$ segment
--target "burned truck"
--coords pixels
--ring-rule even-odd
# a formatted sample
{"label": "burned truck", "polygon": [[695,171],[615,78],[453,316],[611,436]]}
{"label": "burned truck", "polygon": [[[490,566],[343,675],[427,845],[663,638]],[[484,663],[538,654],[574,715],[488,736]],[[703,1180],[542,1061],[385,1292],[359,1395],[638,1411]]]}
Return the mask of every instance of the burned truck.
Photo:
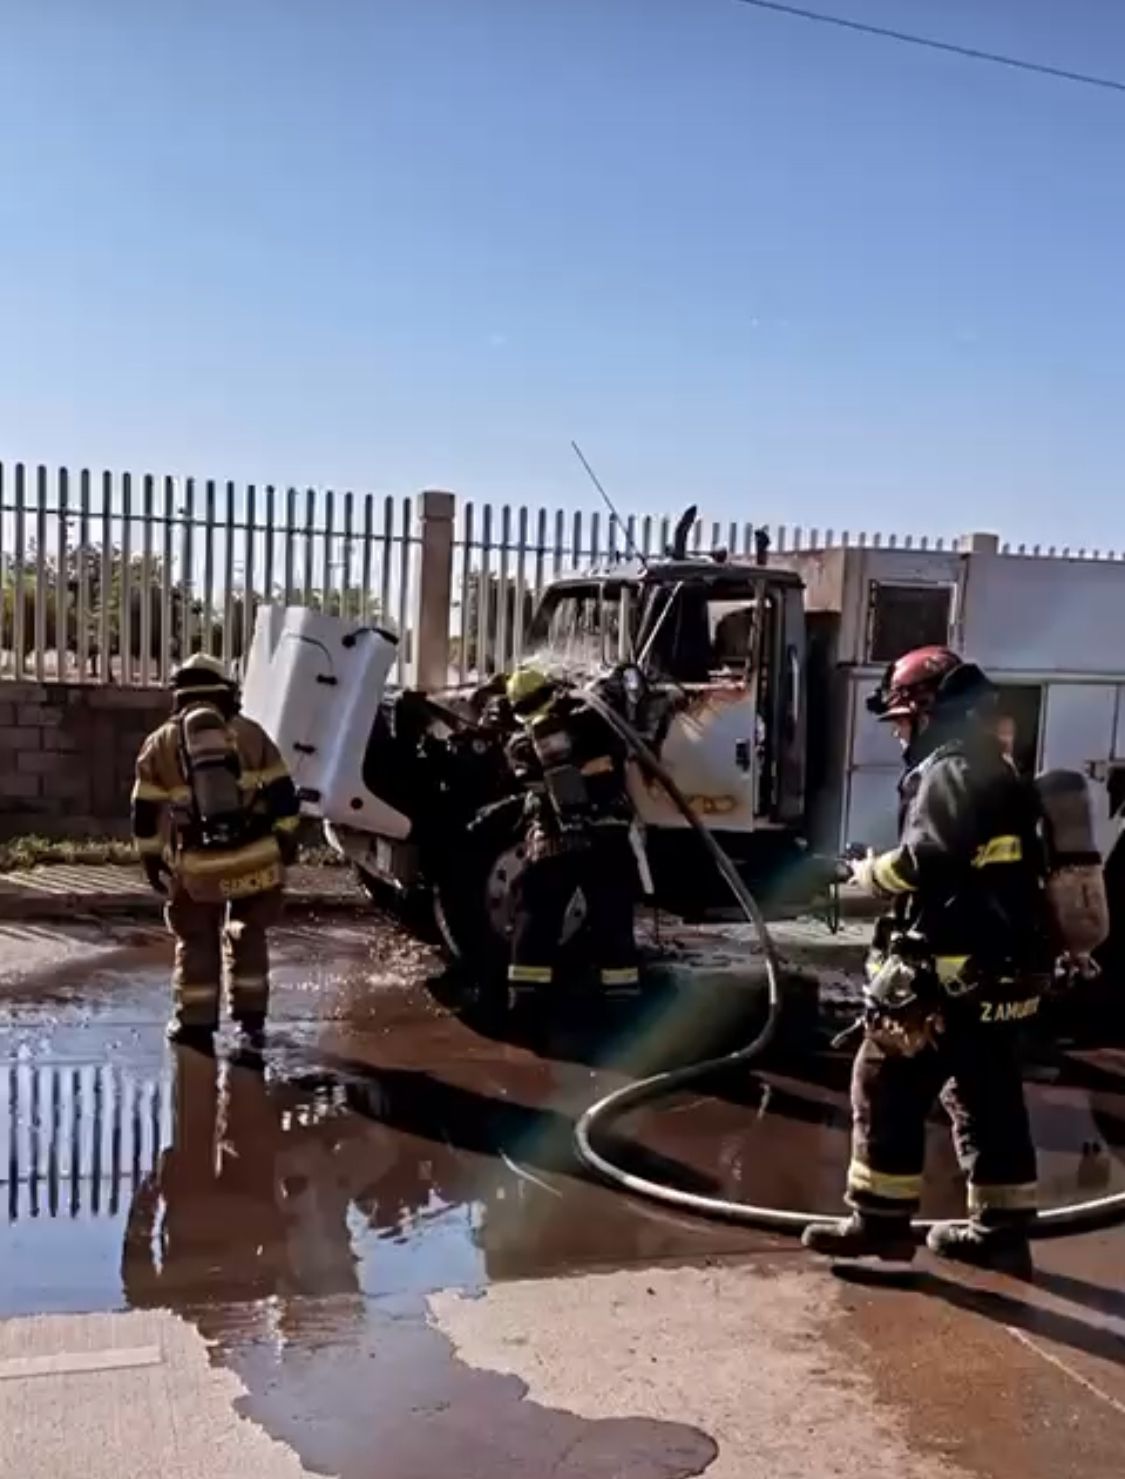
{"label": "burned truck", "polygon": [[[505,950],[514,882],[522,865],[523,799],[505,759],[505,734],[492,720],[504,674],[434,692],[389,686],[399,640],[394,633],[300,608],[265,607],[260,611],[245,682],[244,707],[275,736],[294,774],[306,815],[321,820],[328,843],[348,860],[376,899],[392,898],[423,930],[431,919],[444,945],[459,957],[479,959]],[[634,711],[649,715],[662,763],[753,890],[766,899],[796,901],[824,884],[805,844],[806,642],[801,577],[765,561],[733,560],[723,551],[688,556],[681,542],[663,558],[620,562],[557,578],[543,590],[524,643],[523,658],[578,688],[614,672]],[[643,895],[680,916],[700,918],[729,899],[684,818],[663,789],[639,766],[631,763],[629,781],[636,817],[636,847]],[[584,901],[575,894],[567,930],[581,930]]]}

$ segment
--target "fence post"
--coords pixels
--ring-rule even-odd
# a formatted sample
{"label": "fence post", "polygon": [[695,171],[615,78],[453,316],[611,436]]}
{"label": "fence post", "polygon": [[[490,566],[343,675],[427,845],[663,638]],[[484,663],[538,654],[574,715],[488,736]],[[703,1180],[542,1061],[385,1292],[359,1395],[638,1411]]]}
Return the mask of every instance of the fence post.
{"label": "fence post", "polygon": [[[413,683],[420,688],[441,688],[449,682],[449,651],[454,531],[455,499],[453,493],[429,490],[421,493],[419,528],[420,543],[414,617],[414,642]],[[405,644],[408,636],[404,630],[399,639]]]}

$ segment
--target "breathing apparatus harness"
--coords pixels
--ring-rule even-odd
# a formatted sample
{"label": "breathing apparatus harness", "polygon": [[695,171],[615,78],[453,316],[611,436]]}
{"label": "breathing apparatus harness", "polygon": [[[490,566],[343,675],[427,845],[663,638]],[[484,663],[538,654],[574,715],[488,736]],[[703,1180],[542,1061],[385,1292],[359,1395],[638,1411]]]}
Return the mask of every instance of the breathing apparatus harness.
{"label": "breathing apparatus harness", "polygon": [[[572,696],[568,686],[530,668],[518,670],[509,684],[509,701],[523,732],[514,745],[513,758],[528,790],[530,819],[540,831],[553,833],[555,844],[563,851],[582,850],[590,845],[590,826],[629,824],[630,817],[614,804],[618,781],[623,795],[619,754],[608,752],[621,746],[619,738],[607,736],[606,752],[583,757],[582,746],[573,733],[574,723],[590,722],[582,707],[598,712],[586,700],[589,692]],[[611,676],[598,685],[607,698],[624,698],[624,688],[618,695]],[[599,732],[605,732],[604,720],[595,719]]]}
{"label": "breathing apparatus harness", "polygon": [[193,694],[188,690],[177,697],[176,727],[178,755],[188,794],[177,815],[177,825],[186,844],[206,852],[235,848],[251,839],[251,819],[244,800],[241,763],[227,717],[213,695]]}
{"label": "breathing apparatus harness", "polygon": [[250,839],[250,817],[242,784],[242,762],[231,723],[238,709],[238,690],[219,659],[205,653],[195,653],[172,674],[173,720],[177,757],[187,793],[172,807],[182,847],[206,853],[236,848]]}
{"label": "breathing apparatus harness", "polygon": [[[1044,921],[1055,966],[1053,979],[1042,984],[1059,990],[1099,973],[1092,954],[1109,936],[1109,914],[1100,856],[1096,844],[1088,788],[1083,777],[1074,771],[1052,770],[1024,783],[1029,815],[1035,826],[1031,843],[1041,883]],[[985,972],[970,962],[955,978],[940,978],[927,943],[923,917],[909,927],[901,920],[908,903],[900,898],[895,912],[878,925],[864,994],[865,1010],[858,1024],[887,1050],[911,1057],[935,1041],[943,1027],[943,1009],[976,993],[986,980],[995,980],[998,972]],[[987,900],[999,928],[1010,933],[1013,923],[994,897]],[[935,750],[924,764],[959,750],[955,743]]]}
{"label": "breathing apparatus harness", "polygon": [[[980,975],[964,972],[948,981],[941,978],[926,932],[924,906],[912,920],[908,917],[912,903],[917,903],[917,895],[898,895],[890,911],[878,921],[866,963],[862,1011],[857,1020],[834,1039],[833,1046],[841,1046],[861,1030],[888,1053],[910,1057],[935,1044],[944,1027],[944,1009],[950,999],[970,995],[980,983]],[[921,784],[927,768],[944,758],[963,752],[963,746],[956,740],[933,746],[923,758],[906,772],[900,786],[900,824],[904,820],[910,803]],[[1007,917],[1000,917],[997,924],[1008,926]]]}

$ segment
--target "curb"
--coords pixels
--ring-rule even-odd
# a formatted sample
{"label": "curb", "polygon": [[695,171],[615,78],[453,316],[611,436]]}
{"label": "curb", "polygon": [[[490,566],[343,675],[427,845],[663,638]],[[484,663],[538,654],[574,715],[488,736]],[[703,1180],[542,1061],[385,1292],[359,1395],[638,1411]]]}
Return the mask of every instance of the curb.
{"label": "curb", "polygon": [[[90,917],[125,919],[142,917],[163,920],[163,900],[157,895],[122,895],[118,893],[62,893],[55,895],[34,895],[23,897],[13,894],[0,894],[0,923],[26,922],[35,923]],[[323,915],[376,917],[373,906],[362,898],[298,895],[290,895],[285,898],[285,915],[312,918]]]}

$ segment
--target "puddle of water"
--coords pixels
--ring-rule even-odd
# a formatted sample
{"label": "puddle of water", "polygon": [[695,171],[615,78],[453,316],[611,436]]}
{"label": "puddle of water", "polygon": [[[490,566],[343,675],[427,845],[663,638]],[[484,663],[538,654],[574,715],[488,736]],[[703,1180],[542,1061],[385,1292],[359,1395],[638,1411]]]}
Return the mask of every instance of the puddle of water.
{"label": "puddle of water", "polygon": [[[112,960],[64,964],[29,992],[0,992],[0,1314],[162,1306],[188,1317],[248,1388],[241,1410],[294,1447],[310,1469],[356,1478],[426,1479],[449,1464],[465,1479],[510,1473],[667,1479],[702,1471],[715,1455],[706,1436],[672,1424],[588,1424],[527,1402],[520,1382],[463,1368],[425,1315],[426,1292],[591,1267],[690,1259],[780,1246],[772,1235],[684,1219],[577,1179],[570,1142],[577,1113],[629,1073],[690,1056],[702,1042],[699,1005],[646,1003],[585,1024],[530,1022],[530,1041],[498,1041],[471,1030],[418,985],[418,957],[366,926],[282,931],[278,937],[274,1024],[264,1060],[239,1056],[225,1037],[215,1058],[162,1042],[168,1003],[166,942],[149,935]],[[625,1121],[618,1151],[645,1173],[746,1200],[835,1212],[847,1153],[848,1060],[840,1056],[715,1086],[707,1097],[676,1099]],[[1034,1085],[1029,1092],[1048,1200],[1100,1194],[1125,1187],[1125,1054],[1092,1054],[1069,1061],[1065,1078]],[[962,1194],[945,1127],[932,1124],[926,1209],[939,1215],[959,1212]]]}
{"label": "puddle of water", "polygon": [[[623,1121],[635,1141],[699,1172],[730,1199],[834,1215],[838,1212],[843,1171],[849,1155],[850,1127],[847,1061],[829,1057],[802,1065],[801,1080],[772,1072],[752,1076],[727,1100],[682,1097]],[[1047,1208],[1125,1190],[1125,1076],[1122,1072],[1113,1091],[1110,1077],[1100,1089],[1060,1081],[1028,1084],[1027,1094],[1039,1159],[1041,1204]],[[939,1110],[927,1126],[926,1175],[922,1215],[936,1218],[964,1216],[964,1188],[948,1127]]]}
{"label": "puddle of water", "polygon": [[[633,1008],[538,1040],[539,1050],[483,1037],[441,1008],[359,927],[341,937],[287,930],[279,939],[275,1026],[265,1061],[237,1057],[225,1039],[216,1058],[162,1044],[168,990],[160,946],[142,942],[125,973],[100,966],[6,1003],[7,1023],[0,1025],[0,1171],[6,1172],[0,1200],[0,1310],[5,1313],[152,1305],[233,1310],[244,1301],[386,1297],[586,1267],[741,1252],[777,1245],[770,1234],[692,1221],[579,1180],[571,1150],[574,1120],[586,1105],[622,1079],[621,1066],[648,1069],[684,1043],[683,1006]],[[615,1152],[648,1176],[749,1202],[835,1213],[848,1151],[848,1060],[828,1055],[791,1073],[750,1074],[710,1096],[673,1100],[624,1121]],[[1029,1093],[1048,1204],[1125,1189],[1125,1058],[1098,1054],[1074,1060],[1064,1079],[1033,1085]],[[962,1211],[961,1184],[944,1124],[931,1124],[925,1212],[940,1217]]]}
{"label": "puddle of water", "polygon": [[[292,1050],[265,1064],[152,1045],[148,1062],[81,1064],[26,1059],[10,1064],[0,1081],[0,1142],[7,1159],[0,1241],[3,1313],[151,1306],[230,1305],[274,1297],[388,1296],[605,1264],[699,1255],[764,1245],[762,1235],[681,1220],[576,1180],[570,1144],[573,1117],[556,1104],[536,1105],[518,1084],[468,1087],[416,1069],[343,1067],[293,1073]],[[743,1200],[829,1212],[836,1208],[847,1147],[846,1103],[828,1073],[820,1084],[767,1075],[748,1082],[739,1103],[714,1099],[678,1100],[627,1123],[621,1147],[642,1171]],[[1125,1189],[1125,1163],[1120,1136],[1125,1088],[1119,1092],[1055,1084],[1030,1090],[1048,1203]],[[956,1216],[963,1202],[946,1130],[932,1124],[925,1211]]]}
{"label": "puddle of water", "polygon": [[[536,1404],[519,1378],[467,1366],[456,1358],[447,1338],[429,1322],[420,1300],[399,1299],[363,1304],[348,1299],[308,1300],[297,1298],[283,1305],[241,1306],[238,1326],[224,1328],[220,1337],[222,1362],[238,1373],[249,1394],[237,1404],[239,1411],[295,1450],[309,1471],[356,1479],[433,1479],[434,1474],[455,1473],[459,1479],[541,1479],[682,1479],[705,1472],[717,1457],[717,1444],[707,1434],[680,1423],[633,1417],[591,1420]],[[204,1311],[197,1322],[206,1338],[210,1333],[211,1311]]]}

